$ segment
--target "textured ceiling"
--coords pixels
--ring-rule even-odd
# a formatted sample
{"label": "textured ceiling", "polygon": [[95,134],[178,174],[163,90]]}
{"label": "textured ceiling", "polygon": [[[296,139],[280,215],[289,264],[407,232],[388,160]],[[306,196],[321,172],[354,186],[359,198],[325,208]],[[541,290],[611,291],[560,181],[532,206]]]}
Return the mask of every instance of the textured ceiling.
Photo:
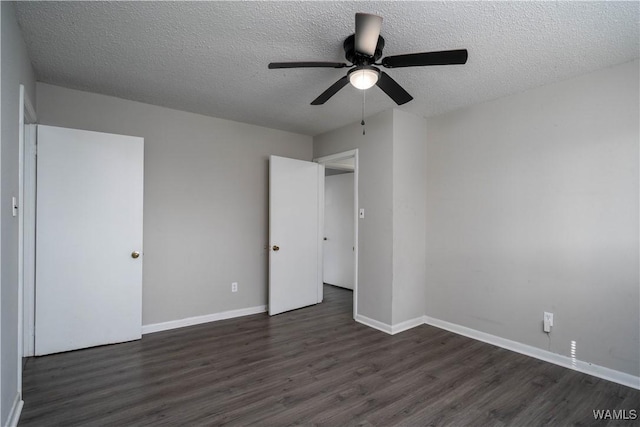
{"label": "textured ceiling", "polygon": [[[416,99],[399,108],[421,116],[431,116],[640,57],[639,2],[350,2],[18,2],[17,12],[38,81],[279,129],[313,135],[360,120],[363,93],[349,85],[321,107],[308,104],[347,72],[343,69],[305,69],[267,70],[268,62],[305,60],[344,61],[342,41],[354,31],[355,12],[375,13],[384,17],[382,34],[386,41],[384,55],[465,48],[470,51],[467,65],[391,69],[386,71]],[[377,86],[365,92],[367,116],[396,106]]]}

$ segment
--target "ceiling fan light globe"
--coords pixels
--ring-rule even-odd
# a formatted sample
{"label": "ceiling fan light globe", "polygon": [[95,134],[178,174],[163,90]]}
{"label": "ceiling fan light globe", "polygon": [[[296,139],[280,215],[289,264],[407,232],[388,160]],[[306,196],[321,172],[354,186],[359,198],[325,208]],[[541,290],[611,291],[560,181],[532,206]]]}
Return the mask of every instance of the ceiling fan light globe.
{"label": "ceiling fan light globe", "polygon": [[376,84],[379,78],[379,74],[376,70],[372,69],[363,69],[359,70],[356,70],[349,74],[349,79],[350,83],[356,88],[361,90],[365,90],[370,88]]}

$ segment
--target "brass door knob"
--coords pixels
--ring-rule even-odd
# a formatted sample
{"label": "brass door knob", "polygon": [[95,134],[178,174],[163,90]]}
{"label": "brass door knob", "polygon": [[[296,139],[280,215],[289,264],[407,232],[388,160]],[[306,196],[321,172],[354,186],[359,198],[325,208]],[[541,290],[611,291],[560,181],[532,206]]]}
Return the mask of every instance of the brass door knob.
{"label": "brass door knob", "polygon": [[131,253],[131,257],[135,259],[137,259],[140,255],[141,254],[137,251],[135,251]]}
{"label": "brass door knob", "polygon": [[279,246],[275,245],[272,247],[273,251],[279,251],[280,247],[279,249]]}

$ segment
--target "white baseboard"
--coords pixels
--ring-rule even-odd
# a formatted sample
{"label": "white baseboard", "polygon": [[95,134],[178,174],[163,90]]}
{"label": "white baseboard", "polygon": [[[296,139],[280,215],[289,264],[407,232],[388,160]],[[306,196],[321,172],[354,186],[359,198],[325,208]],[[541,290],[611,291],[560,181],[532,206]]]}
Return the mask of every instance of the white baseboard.
{"label": "white baseboard", "polygon": [[395,324],[391,326],[391,334],[393,335],[413,328],[424,324],[423,316],[412,319],[399,323]]}
{"label": "white baseboard", "polygon": [[21,397],[20,393],[16,393],[16,395],[10,412],[9,413],[5,427],[17,427],[18,423],[24,403]]}
{"label": "white baseboard", "polygon": [[216,313],[164,322],[145,325],[142,326],[142,335],[146,334],[174,329],[201,324],[221,320],[262,313],[268,310],[266,305],[260,305],[262,306],[251,307],[240,309],[232,310]]}
{"label": "white baseboard", "polygon": [[525,344],[500,337],[463,326],[427,316],[424,316],[424,323],[442,329],[480,341],[484,342],[522,354],[580,372],[640,390],[640,377],[618,371],[608,368],[555,353]]}
{"label": "white baseboard", "polygon": [[392,333],[392,329],[391,325],[375,320],[359,314],[355,315],[355,320],[360,323],[370,327],[381,331],[391,335]]}
{"label": "white baseboard", "polygon": [[390,325],[367,317],[359,314],[355,318],[356,321],[365,325],[381,331],[391,335],[394,335],[420,325],[425,324],[422,316],[417,318],[408,320],[394,325]]}

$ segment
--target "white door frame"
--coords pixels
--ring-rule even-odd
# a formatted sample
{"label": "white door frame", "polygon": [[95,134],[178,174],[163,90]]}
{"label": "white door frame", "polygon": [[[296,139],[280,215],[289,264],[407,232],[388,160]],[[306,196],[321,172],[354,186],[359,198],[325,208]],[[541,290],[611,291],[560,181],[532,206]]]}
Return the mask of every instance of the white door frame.
{"label": "white door frame", "polygon": [[[354,215],[353,219],[354,223],[354,262],[353,281],[354,285],[353,292],[353,318],[355,319],[358,314],[358,257],[359,252],[358,247],[358,203],[359,199],[358,192],[359,170],[359,156],[358,149],[355,149],[335,154],[316,158],[312,161],[325,165],[352,158],[354,159],[354,209]],[[324,218],[324,200],[320,206],[322,221]],[[321,220],[322,233],[319,235],[324,236],[324,225]],[[320,270],[322,275],[322,268]]]}
{"label": "white door frame", "polygon": [[25,90],[24,85],[20,85],[19,90],[19,123],[18,142],[19,146],[18,205],[18,332],[17,336],[18,342],[18,377],[17,375],[18,394],[22,399],[22,360],[25,354],[24,343],[25,328],[24,325],[24,312],[33,312],[33,300],[24,299],[25,279],[25,269],[34,268],[35,266],[25,266],[25,250],[34,250],[34,245],[25,245],[24,235],[25,233],[25,201],[30,195],[30,189],[25,189],[25,173],[29,173],[25,170],[25,151],[35,135],[31,126],[27,128],[26,125],[35,123],[37,118],[32,104]]}

